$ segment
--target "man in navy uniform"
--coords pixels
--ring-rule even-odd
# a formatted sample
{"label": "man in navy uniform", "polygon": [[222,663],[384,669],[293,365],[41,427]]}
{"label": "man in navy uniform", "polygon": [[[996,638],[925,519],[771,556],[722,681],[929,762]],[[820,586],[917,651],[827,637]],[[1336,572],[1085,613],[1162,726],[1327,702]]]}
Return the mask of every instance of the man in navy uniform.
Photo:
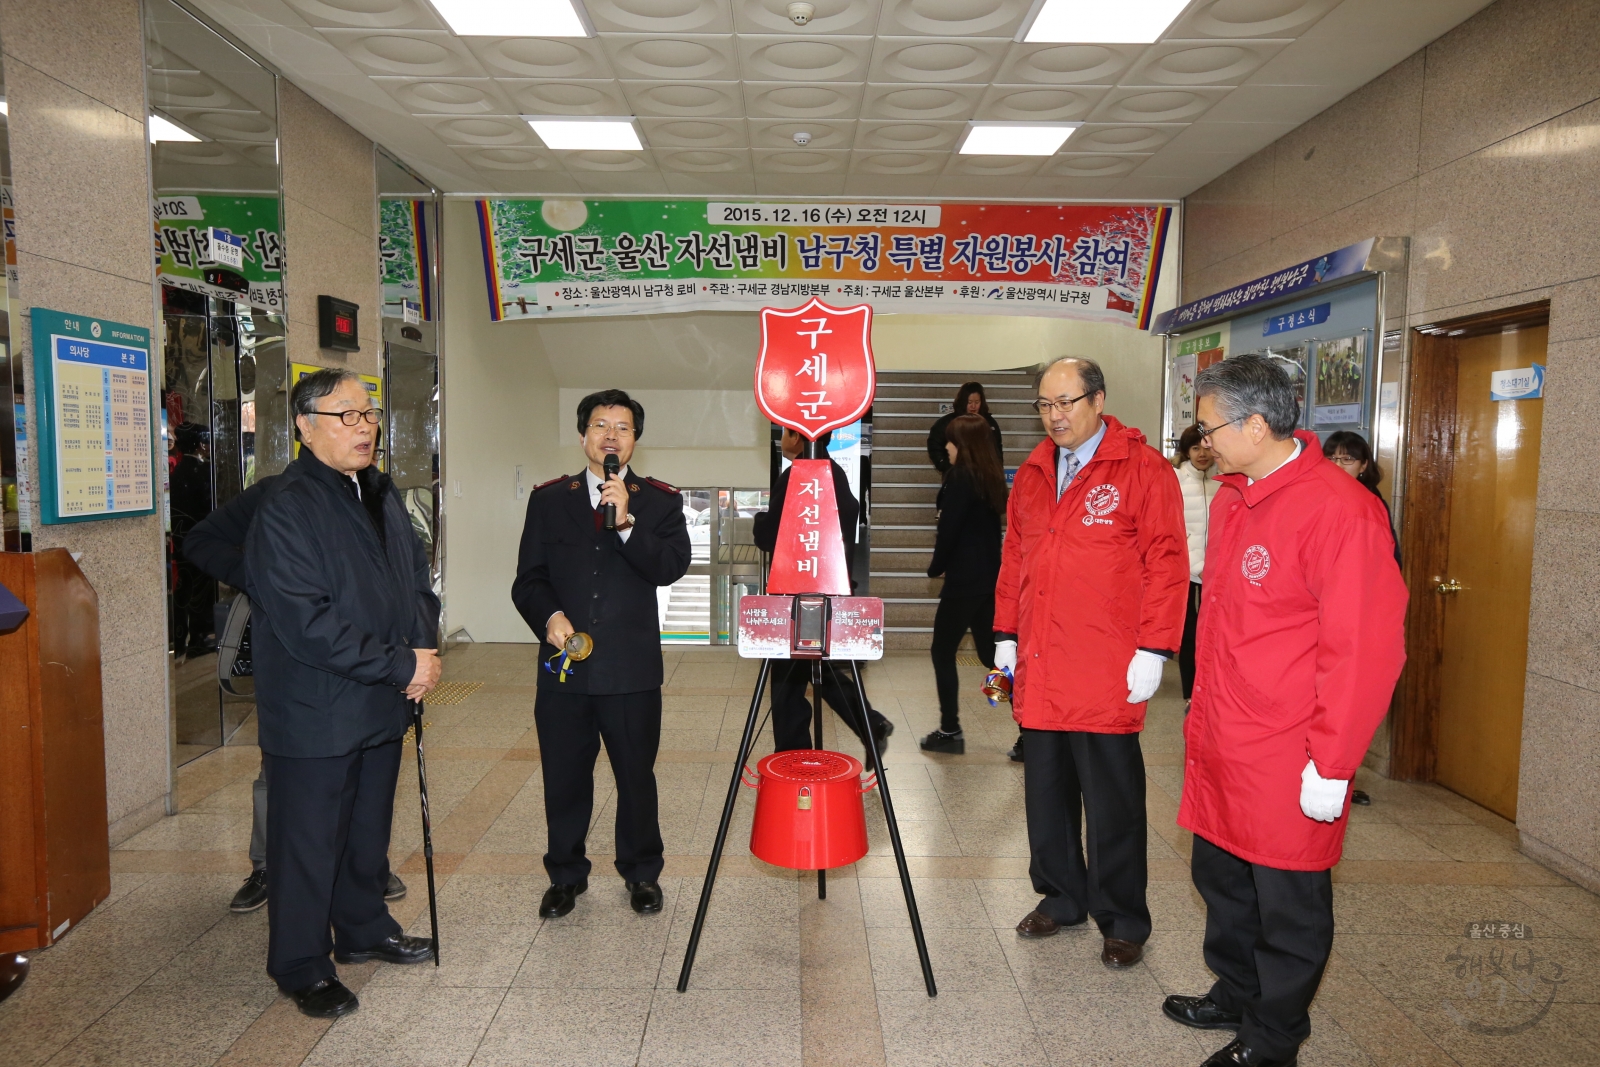
{"label": "man in navy uniform", "polygon": [[[577,425],[588,464],[584,471],[543,484],[531,493],[511,598],[531,629],[543,638],[539,652],[542,664],[559,669],[565,642],[576,631],[593,638],[593,653],[568,671],[540,670],[535,715],[542,760],[548,840],[544,863],[552,883],[539,905],[542,919],[566,915],[586,888],[590,865],[584,850],[593,807],[593,768],[603,739],[617,787],[615,867],[626,883],[633,909],[643,915],[661,911],[664,897],[658,883],[663,864],[654,764],[660,740],[663,674],[657,592],[687,573],[691,549],[678,489],[630,470],[629,461],[643,429],[644,407],[621,390],[611,389],[587,395],[578,406]],[[602,517],[608,504],[614,509],[615,529],[607,529]],[[618,472],[605,474],[607,456],[615,456]]]}

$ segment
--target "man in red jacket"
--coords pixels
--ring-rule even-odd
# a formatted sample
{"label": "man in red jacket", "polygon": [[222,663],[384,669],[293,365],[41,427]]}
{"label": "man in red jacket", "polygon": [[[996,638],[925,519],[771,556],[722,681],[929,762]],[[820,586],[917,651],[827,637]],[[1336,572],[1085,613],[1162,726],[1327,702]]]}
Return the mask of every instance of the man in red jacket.
{"label": "man in red jacket", "polygon": [[1348,817],[1347,789],[1388,706],[1404,657],[1403,616],[1408,595],[1394,558],[1393,539],[1381,501],[1325,459],[1315,434],[1294,431],[1300,413],[1293,386],[1279,367],[1265,357],[1239,356],[1208,368],[1197,378],[1198,418],[1224,476],[1210,511],[1193,700],[1185,725],[1187,760],[1178,823],[1193,832],[1192,877],[1208,908],[1203,955],[1218,979],[1205,996],[1169,996],[1162,1009],[1170,1018],[1196,1028],[1237,1030],[1238,1038],[1206,1060],[1206,1067],[1285,1067],[1296,1062],[1298,1047],[1310,1033],[1309,1009],[1331,949],[1334,930],[1330,868],[1339,861]]}
{"label": "man in red jacket", "polygon": [[[1145,772],[1139,741],[1147,702],[1160,684],[1164,663],[1180,645],[1189,575],[1180,486],[1172,466],[1135,430],[1104,414],[1104,374],[1092,360],[1067,358],[1049,365],[1038,379],[1036,406],[1050,439],[1039,444],[1015,475],[996,597],[996,664],[1014,668],[1013,715],[1022,727],[1031,880],[1044,899],[1016,928],[1023,937],[1044,937],[1093,916],[1104,939],[1102,961],[1110,968],[1137,964],[1152,927],[1147,902]],[[1087,819],[1089,866],[1081,844],[1080,804]]]}

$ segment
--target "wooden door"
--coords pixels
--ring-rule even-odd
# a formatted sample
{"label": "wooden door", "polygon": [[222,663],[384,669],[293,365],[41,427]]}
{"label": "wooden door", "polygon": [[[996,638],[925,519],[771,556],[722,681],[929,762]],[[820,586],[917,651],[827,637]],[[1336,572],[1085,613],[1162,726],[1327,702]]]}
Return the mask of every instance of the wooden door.
{"label": "wooden door", "polygon": [[1544,363],[1547,325],[1460,338],[1455,345],[1457,372],[1446,561],[1442,574],[1430,576],[1442,607],[1436,781],[1509,819],[1515,820],[1527,649],[1535,512],[1543,400],[1537,399],[1491,401],[1490,373]]}

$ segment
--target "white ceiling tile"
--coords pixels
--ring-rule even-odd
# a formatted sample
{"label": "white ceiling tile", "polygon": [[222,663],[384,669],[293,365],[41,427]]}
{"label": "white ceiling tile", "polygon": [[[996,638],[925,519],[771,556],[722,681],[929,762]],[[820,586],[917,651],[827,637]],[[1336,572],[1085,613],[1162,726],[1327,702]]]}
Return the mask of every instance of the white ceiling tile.
{"label": "white ceiling tile", "polygon": [[883,0],[884,9],[879,24],[879,33],[885,35],[909,34],[952,37],[978,36],[1010,38],[1016,34],[1032,5],[1032,0]]}
{"label": "white ceiling tile", "polygon": [[793,148],[789,149],[753,149],[754,169],[758,175],[779,173],[808,175],[842,173],[848,168],[850,152],[834,150],[816,150]]}
{"label": "white ceiling tile", "polygon": [[172,70],[153,72],[149,79],[150,104],[163,108],[186,107],[199,107],[246,110],[251,109],[245,101],[215,80],[197,72]]}
{"label": "white ceiling tile", "polygon": [[680,149],[655,147],[652,151],[656,161],[664,171],[673,172],[707,174],[736,173],[748,174],[752,172],[750,152],[743,149]]}
{"label": "white ceiling tile", "polygon": [[1020,156],[961,155],[952,153],[947,155],[943,174],[956,176],[997,177],[1021,178],[1030,176],[1039,171],[1048,157]]}
{"label": "white ceiling tile", "polygon": [[510,98],[492,79],[418,79],[394,77],[375,77],[371,79],[388,92],[411,114],[507,114],[515,111]]}
{"label": "white ceiling tile", "polygon": [[741,35],[738,40],[739,68],[745,81],[813,82],[864,81],[872,51],[873,37],[842,37],[819,38],[773,35]]}
{"label": "white ceiling tile", "polygon": [[612,80],[525,80],[499,79],[496,84],[504,90],[518,115],[564,115],[625,116],[632,113],[628,100],[624,96],[618,83]]}
{"label": "white ceiling tile", "polygon": [[937,84],[957,82],[989,82],[1010,44],[1002,39],[987,38],[943,39],[924,37],[905,38],[877,38],[868,77],[871,82],[903,82]]}
{"label": "white ceiling tile", "polygon": [[1067,178],[1041,175],[1028,180],[1022,185],[1018,195],[1030,198],[1060,202],[1079,199],[1121,198],[1125,196],[1122,187],[1126,179],[1113,177],[1105,178]]}
{"label": "white ceiling tile", "polygon": [[840,83],[827,85],[807,84],[751,83],[743,85],[747,115],[754,118],[791,119],[800,121],[831,118],[854,118],[860,113],[864,86],[860,84]]}
{"label": "white ceiling tile", "polygon": [[430,128],[446,145],[495,147],[518,146],[537,146],[538,142],[528,124],[516,116],[429,116],[419,116],[419,121]]}
{"label": "white ceiling tile", "polygon": [[724,197],[751,196],[756,195],[756,180],[752,172],[706,174],[669,171],[663,173],[667,192],[675,195]]}
{"label": "white ceiling tile", "polygon": [[487,74],[459,37],[444,31],[378,31],[326,28],[318,31],[354,64],[368,74],[420,77],[479,77]]}
{"label": "white ceiling tile", "polygon": [[1110,91],[1110,86],[1083,86],[993,85],[987,88],[975,114],[976,118],[995,121],[1023,121],[1046,122],[1080,121],[1086,119],[1093,109]]}
{"label": "white ceiling tile", "polygon": [[730,0],[583,0],[585,8],[597,30],[602,32],[679,34],[684,33],[731,33],[734,29]]}
{"label": "white ceiling tile", "polygon": [[1148,46],[1135,44],[1033,44],[1017,43],[1011,45],[995,80],[1002,82],[1049,84],[1108,84],[1116,82],[1142,54]]}
{"label": "white ceiling tile", "polygon": [[1125,154],[1121,155],[1099,154],[1063,154],[1051,158],[1038,170],[1041,176],[1076,178],[1093,178],[1118,177],[1130,173],[1147,159],[1147,155]]}
{"label": "white ceiling tile", "polygon": [[942,198],[955,198],[989,200],[1018,196],[1018,190],[1030,179],[1026,177],[1008,176],[989,176],[944,174],[935,179],[932,195]]}
{"label": "white ceiling tile", "polygon": [[814,14],[806,26],[797,26],[787,16],[788,0],[734,0],[736,27],[738,33],[848,34],[873,34],[879,18],[879,0],[813,0]]}
{"label": "white ceiling tile", "polygon": [[526,146],[508,147],[482,147],[459,145],[451,149],[475,169],[498,172],[523,171],[557,175],[564,175],[565,171],[556,155],[543,148]]}
{"label": "white ceiling tile", "polygon": [[1342,0],[1210,0],[1196,6],[1176,21],[1165,36],[1172,38],[1210,37],[1225,38],[1278,37],[1291,38],[1301,36]]}
{"label": "white ceiling tile", "polygon": [[857,139],[857,122],[838,120],[752,119],[747,121],[751,145],[755,147],[784,148],[792,146],[795,133],[804,131],[812,136],[806,148],[831,149],[849,149]]}
{"label": "white ceiling tile", "polygon": [[904,119],[925,121],[964,120],[973,114],[984,91],[981,85],[890,85],[868,85],[861,117],[875,119]]}
{"label": "white ceiling tile", "polygon": [[377,29],[426,29],[449,30],[426,0],[283,0],[309,25],[320,27],[343,27]]}
{"label": "white ceiling tile", "polygon": [[1292,42],[1285,40],[1225,41],[1175,41],[1167,40],[1151,46],[1134,66],[1120,80],[1123,84],[1188,86],[1195,85],[1238,85]]}
{"label": "white ceiling tile", "polygon": [[647,144],[656,149],[672,148],[691,149],[743,149],[749,147],[743,120],[672,119],[648,118],[639,120]]}
{"label": "white ceiling tile", "polygon": [[844,193],[846,178],[845,173],[825,174],[756,173],[757,196],[835,196]]}
{"label": "white ceiling tile", "polygon": [[1086,124],[1075,131],[1061,148],[1062,153],[1149,153],[1157,150],[1188,128],[1185,124]]}
{"label": "white ceiling tile", "polygon": [[856,147],[858,151],[919,152],[947,153],[954,148],[967,128],[967,122],[862,121],[859,125]]}
{"label": "white ceiling tile", "polygon": [[255,111],[202,109],[167,107],[162,110],[185,127],[210,140],[233,144],[274,144],[277,138],[276,124],[271,117]]}
{"label": "white ceiling tile", "polygon": [[897,175],[937,175],[943,170],[949,153],[939,152],[857,150],[852,153],[850,168],[852,174]]}
{"label": "white ceiling tile", "polygon": [[738,84],[720,83],[709,84],[671,81],[625,81],[620,83],[634,114],[640,116],[677,117],[742,117],[744,102]]}
{"label": "white ceiling tile", "polygon": [[739,78],[734,35],[644,34],[608,34],[600,39],[619,77],[635,79],[703,81],[731,81]]}
{"label": "white ceiling tile", "polygon": [[562,39],[470,37],[463,39],[488,71],[499,77],[528,78],[595,79],[613,77],[614,73],[599,39]]}
{"label": "white ceiling tile", "polygon": [[1097,122],[1147,122],[1168,123],[1193,121],[1234,90],[1214,87],[1162,88],[1140,87],[1117,87],[1109,92],[1089,115],[1090,120]]}
{"label": "white ceiling tile", "polygon": [[668,190],[662,174],[654,169],[649,168],[632,172],[576,171],[572,174],[584,192],[598,194],[636,196],[665,195]]}
{"label": "white ceiling tile", "polygon": [[[844,195],[905,198],[931,196],[938,178],[936,174],[886,174],[864,173],[852,170],[845,181]],[[892,274],[883,279],[889,281],[897,280]]]}
{"label": "white ceiling tile", "polygon": [[554,153],[569,172],[577,176],[583,173],[597,172],[604,173],[628,173],[653,169],[654,162],[649,151],[634,152],[581,150],[577,151],[559,151]]}

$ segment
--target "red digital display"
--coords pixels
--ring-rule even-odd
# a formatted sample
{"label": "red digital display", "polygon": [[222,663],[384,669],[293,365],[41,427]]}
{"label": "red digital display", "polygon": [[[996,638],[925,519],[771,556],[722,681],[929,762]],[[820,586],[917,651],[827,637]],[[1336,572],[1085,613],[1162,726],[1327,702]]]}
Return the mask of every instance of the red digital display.
{"label": "red digital display", "polygon": [[342,335],[349,336],[355,333],[355,326],[353,321],[350,317],[342,315],[337,315],[334,320],[335,330]]}

